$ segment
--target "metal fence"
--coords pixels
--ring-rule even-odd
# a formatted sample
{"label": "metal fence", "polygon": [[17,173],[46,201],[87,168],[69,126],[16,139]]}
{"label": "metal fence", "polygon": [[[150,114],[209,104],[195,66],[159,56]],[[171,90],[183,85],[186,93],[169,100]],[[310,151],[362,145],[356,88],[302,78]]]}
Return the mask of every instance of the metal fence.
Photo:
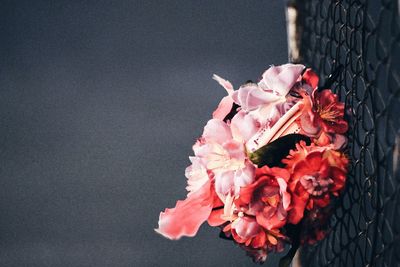
{"label": "metal fence", "polygon": [[[349,143],[349,153],[352,163],[345,192],[342,198],[338,200],[335,212],[330,221],[331,231],[327,237],[316,245],[303,248],[301,253],[302,266],[400,266],[400,180],[399,169],[400,131],[400,39],[399,6],[398,0],[342,0],[307,0],[303,1],[290,1],[290,5],[296,12],[294,16],[296,31],[293,35],[294,28],[289,29],[292,60],[300,62],[315,69],[324,78],[341,64],[344,68],[333,88],[347,105],[350,128],[348,133]],[[299,51],[295,52],[298,44]]]}

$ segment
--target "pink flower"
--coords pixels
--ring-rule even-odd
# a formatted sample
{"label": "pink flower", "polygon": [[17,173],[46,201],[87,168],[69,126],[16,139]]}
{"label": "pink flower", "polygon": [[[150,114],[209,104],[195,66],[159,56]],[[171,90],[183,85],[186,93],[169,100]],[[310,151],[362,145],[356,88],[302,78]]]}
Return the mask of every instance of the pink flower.
{"label": "pink flower", "polygon": [[294,85],[298,80],[301,74],[305,68],[305,66],[300,64],[292,64],[288,63],[290,64],[286,64],[278,66],[272,66],[264,72],[263,77],[259,84],[260,87],[264,90],[272,90],[276,93],[282,96],[286,96]]}
{"label": "pink flower", "polygon": [[232,95],[234,102],[241,106],[241,109],[247,112],[255,110],[262,106],[277,102],[282,100],[282,96],[270,89],[265,91],[256,84],[252,83],[249,83],[242,86],[236,91]]}
{"label": "pink flower", "polygon": [[210,120],[205,127],[202,138],[196,144],[194,147],[195,156],[200,160],[207,170],[213,173],[215,181],[215,190],[223,201],[225,197],[228,193],[238,194],[240,187],[251,183],[254,179],[254,173],[255,167],[247,157],[244,145],[244,134],[238,129],[243,129],[248,125],[247,121],[238,117],[236,121],[235,117],[232,121],[236,127],[231,128],[227,123],[220,120],[214,119]]}
{"label": "pink flower", "polygon": [[252,83],[246,84],[240,87],[239,90],[233,92],[232,97],[235,103],[241,106],[241,109],[246,112],[251,112],[254,118],[256,118],[262,125],[269,124],[268,126],[272,126],[283,114],[289,107],[285,107],[286,97],[290,90],[300,78],[301,73],[304,69],[303,65],[286,64],[281,66],[273,66],[264,72],[262,80],[257,84]]}
{"label": "pink flower", "polygon": [[234,120],[235,131],[232,131],[230,126],[225,122],[218,119],[212,119],[206,125],[202,136],[193,147],[196,156],[190,158],[192,165],[186,169],[186,176],[188,180],[187,190],[189,191],[187,198],[182,201],[178,201],[175,208],[167,209],[160,214],[159,223],[159,228],[155,230],[169,239],[178,239],[183,236],[194,236],[197,232],[201,224],[208,220],[211,225],[221,225],[225,220],[221,219],[222,212],[218,211],[213,211],[213,208],[220,208],[228,195],[237,195],[241,187],[250,184],[254,181],[254,175],[255,167],[247,157],[244,145],[246,139],[246,135],[251,135],[247,129],[244,133],[242,130],[247,125],[251,124],[251,119],[239,116]]}
{"label": "pink flower", "polygon": [[232,118],[230,126],[231,128],[232,134],[235,138],[236,139],[241,141],[245,143],[246,142],[255,135],[260,128],[260,123],[254,118],[252,114],[247,113],[241,110]]}
{"label": "pink flower", "polygon": [[[261,81],[257,84],[248,84],[243,86],[233,93],[232,96],[234,102],[241,106],[241,110],[252,116],[253,119],[260,125],[257,133],[250,138],[246,145],[247,149],[251,152],[282,136],[293,133],[297,133],[299,130],[297,119],[301,114],[301,107],[302,100],[301,93],[311,91],[311,85],[303,82],[303,77],[301,74],[304,69],[304,65],[287,64],[270,68],[264,73]],[[314,79],[307,79],[314,83]]]}

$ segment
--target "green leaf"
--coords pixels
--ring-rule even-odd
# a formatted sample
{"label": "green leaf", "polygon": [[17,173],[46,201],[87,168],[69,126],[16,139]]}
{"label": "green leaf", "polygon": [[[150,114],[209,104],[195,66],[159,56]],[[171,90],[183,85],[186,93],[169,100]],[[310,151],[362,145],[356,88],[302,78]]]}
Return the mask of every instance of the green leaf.
{"label": "green leaf", "polygon": [[290,150],[295,148],[295,145],[302,140],[306,142],[308,146],[311,142],[310,138],[306,136],[298,134],[289,134],[278,139],[260,148],[249,155],[250,160],[259,167],[267,165],[269,167],[284,167],[284,165],[281,161],[288,155]]}

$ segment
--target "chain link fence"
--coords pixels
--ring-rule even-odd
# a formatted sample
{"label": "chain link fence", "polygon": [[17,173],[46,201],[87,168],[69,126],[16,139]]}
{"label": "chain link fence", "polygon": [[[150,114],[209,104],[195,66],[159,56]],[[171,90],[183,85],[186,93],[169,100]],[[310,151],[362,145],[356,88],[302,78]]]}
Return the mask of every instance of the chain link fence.
{"label": "chain link fence", "polygon": [[[349,143],[349,154],[352,160],[345,193],[336,206],[335,212],[330,221],[331,230],[327,238],[315,245],[304,248],[301,253],[302,266],[400,266],[400,177],[399,173],[400,127],[400,39],[399,4],[397,0],[342,0],[309,0],[305,1],[292,1],[288,4],[295,12],[295,22],[296,32],[288,27],[292,61],[298,61],[315,69],[322,77],[326,77],[336,68],[343,65],[343,70],[332,88],[347,105],[350,128],[348,133]],[[298,51],[292,48],[298,46]]]}

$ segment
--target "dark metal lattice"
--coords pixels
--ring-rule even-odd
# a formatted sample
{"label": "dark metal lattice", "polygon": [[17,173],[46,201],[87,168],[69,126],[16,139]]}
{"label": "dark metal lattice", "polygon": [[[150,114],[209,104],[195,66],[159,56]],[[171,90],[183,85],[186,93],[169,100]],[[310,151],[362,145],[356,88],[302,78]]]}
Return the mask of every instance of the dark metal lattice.
{"label": "dark metal lattice", "polygon": [[302,249],[302,266],[400,266],[400,177],[399,173],[400,121],[400,42],[399,5],[397,0],[346,0],[340,1],[326,0],[297,1],[300,17],[298,21],[302,29],[300,47],[301,61],[316,70],[323,78],[339,65],[343,65],[344,69],[333,89],[346,104],[349,112],[350,128],[348,133],[349,141],[349,154],[352,160],[345,193],[338,203],[336,211],[330,222],[332,229],[328,237],[316,245]]}

